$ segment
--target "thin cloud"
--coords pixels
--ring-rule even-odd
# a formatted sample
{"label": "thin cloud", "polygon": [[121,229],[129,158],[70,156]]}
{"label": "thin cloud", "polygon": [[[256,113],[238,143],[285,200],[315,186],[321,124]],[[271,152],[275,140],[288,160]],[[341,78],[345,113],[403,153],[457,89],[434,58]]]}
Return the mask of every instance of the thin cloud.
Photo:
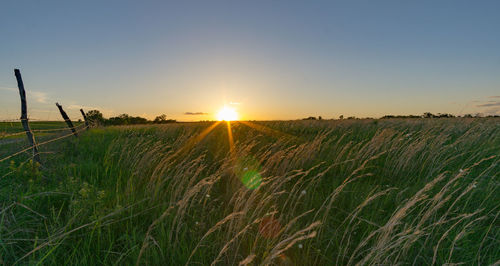
{"label": "thin cloud", "polygon": [[185,112],[184,115],[206,115],[209,113],[201,112]]}
{"label": "thin cloud", "polygon": [[[27,95],[28,101],[33,100],[36,102],[40,103],[44,103],[44,104],[48,103],[49,98],[47,94],[47,93],[39,91],[28,90],[26,91]],[[13,92],[18,91],[18,88],[8,87],[0,87],[0,90],[9,91]]]}
{"label": "thin cloud", "polygon": [[27,91],[28,97],[33,98],[36,102],[41,103],[48,103],[48,97],[46,93],[45,92],[33,91]]}
{"label": "thin cloud", "polygon": [[81,109],[88,110],[98,110],[101,108],[91,106],[87,106],[81,105],[71,104],[70,106],[69,104],[67,108],[71,110],[77,110]]}
{"label": "thin cloud", "polygon": [[500,96],[490,96],[487,98],[500,98]]}
{"label": "thin cloud", "polygon": [[[38,103],[47,103],[49,102],[49,98],[46,92],[40,91],[27,90],[26,92],[27,94],[28,102],[33,100]],[[6,87],[0,87],[0,90],[9,91],[14,92],[19,90],[18,88]]]}
{"label": "thin cloud", "polygon": [[491,107],[500,106],[500,102],[491,102],[489,103],[482,104],[475,106],[478,107]]}
{"label": "thin cloud", "polygon": [[496,107],[490,108],[484,111],[484,114],[489,115],[500,115],[500,106],[498,107]]}
{"label": "thin cloud", "polygon": [[230,105],[239,105],[242,103],[238,102],[230,102]]}

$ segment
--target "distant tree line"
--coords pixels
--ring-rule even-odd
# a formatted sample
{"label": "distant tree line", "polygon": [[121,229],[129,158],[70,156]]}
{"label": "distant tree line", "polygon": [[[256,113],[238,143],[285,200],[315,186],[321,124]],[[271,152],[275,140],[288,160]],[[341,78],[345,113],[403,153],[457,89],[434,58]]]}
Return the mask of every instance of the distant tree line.
{"label": "distant tree line", "polygon": [[311,117],[304,118],[301,120],[322,120],[322,117],[321,116],[317,116],[319,117],[317,118],[313,116],[309,116]]}
{"label": "distant tree line", "polygon": [[425,112],[424,114],[419,116],[417,115],[386,115],[380,118],[382,119],[395,118],[450,118],[459,117],[470,118],[491,117],[500,117],[497,115],[493,115],[483,116],[480,114],[476,114],[474,115],[470,114],[466,114],[462,116],[456,116],[452,114],[443,113],[439,113],[435,114],[429,112]]}
{"label": "distant tree line", "polygon": [[[470,114],[466,114],[462,116],[456,116],[452,114],[444,113],[439,113],[435,114],[428,112],[423,113],[425,114],[419,115],[386,115],[380,118],[381,119],[403,118],[452,118],[457,117],[470,118],[491,117],[500,117],[499,115],[492,115],[484,116],[480,114],[476,114],[474,115]],[[354,119],[375,119],[370,117],[362,118],[358,118],[354,116],[350,116],[346,118],[345,119],[344,115],[340,115],[338,120],[349,119],[347,120]],[[317,117],[312,116],[305,118],[301,119],[303,120],[322,120],[321,116]]]}
{"label": "distant tree line", "polygon": [[158,116],[153,120],[149,120],[145,118],[137,116],[131,116],[127,114],[121,114],[117,116],[108,118],[104,118],[103,114],[98,110],[91,110],[86,113],[87,118],[89,122],[95,125],[124,125],[147,124],[158,124],[173,123],[177,121],[173,119],[167,119],[167,116],[164,114]]}

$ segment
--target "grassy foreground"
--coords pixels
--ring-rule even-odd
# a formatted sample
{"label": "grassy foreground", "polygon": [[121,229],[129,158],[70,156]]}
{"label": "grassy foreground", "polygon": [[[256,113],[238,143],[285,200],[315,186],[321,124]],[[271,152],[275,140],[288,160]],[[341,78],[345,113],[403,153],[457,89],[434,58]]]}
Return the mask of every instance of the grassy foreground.
{"label": "grassy foreground", "polygon": [[[264,264],[287,265],[363,264],[438,264],[451,263],[484,264],[500,263],[500,119],[455,119],[365,120],[268,122],[231,122],[229,131],[226,123],[198,123],[100,128],[82,133],[78,139],[70,138],[41,147],[44,163],[42,168],[34,168],[27,155],[0,164],[0,264],[115,265],[137,264],[142,265],[255,265]],[[18,148],[11,145],[7,148],[0,147],[0,156]]]}

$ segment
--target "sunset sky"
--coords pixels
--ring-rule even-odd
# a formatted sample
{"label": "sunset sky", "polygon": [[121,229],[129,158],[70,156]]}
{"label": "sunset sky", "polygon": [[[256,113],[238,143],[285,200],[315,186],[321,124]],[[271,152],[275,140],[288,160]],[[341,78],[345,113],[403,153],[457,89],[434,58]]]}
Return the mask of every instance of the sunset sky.
{"label": "sunset sky", "polygon": [[13,69],[20,67],[28,94],[29,116],[34,119],[53,120],[60,119],[55,103],[60,102],[74,120],[81,118],[77,109],[100,109],[107,117],[124,113],[152,118],[165,113],[168,118],[186,121],[215,119],[218,110],[225,105],[235,107],[241,119],[295,119],[320,115],[324,118],[335,118],[339,116],[378,117],[387,114],[420,114],[424,112],[461,114],[468,113],[500,114],[500,1],[245,1],[181,1],[174,2],[160,1],[3,1],[0,5],[0,120],[20,118],[20,101]]}

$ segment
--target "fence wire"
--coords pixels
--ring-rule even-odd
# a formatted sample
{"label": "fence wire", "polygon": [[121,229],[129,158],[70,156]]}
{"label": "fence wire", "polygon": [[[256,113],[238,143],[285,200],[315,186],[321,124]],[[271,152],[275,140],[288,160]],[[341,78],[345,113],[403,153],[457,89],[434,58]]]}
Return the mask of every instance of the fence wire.
{"label": "fence wire", "polygon": [[[63,139],[67,137],[72,136],[75,134],[73,133],[69,133],[69,134],[58,137],[54,139],[48,140],[26,148],[12,154],[1,159],[0,158],[0,162],[2,162],[11,158],[18,155],[23,153],[34,148],[35,147],[39,147],[46,144],[59,140]],[[79,125],[81,126],[75,127],[75,130],[83,126],[84,127],[80,129],[75,132],[78,133],[83,131],[88,127],[84,125]],[[70,129],[68,128],[67,128],[68,130]]]}
{"label": "fence wire", "polygon": [[[51,129],[31,129],[31,132],[35,133],[36,132],[53,132],[58,131],[71,130],[71,128],[70,128],[66,126],[66,127]],[[21,135],[26,133],[27,132],[23,130],[23,131],[12,133],[4,134],[0,133],[0,138],[3,138],[13,136]],[[74,127],[76,131],[76,129],[82,126],[84,126],[84,124],[83,124],[75,127]]]}

